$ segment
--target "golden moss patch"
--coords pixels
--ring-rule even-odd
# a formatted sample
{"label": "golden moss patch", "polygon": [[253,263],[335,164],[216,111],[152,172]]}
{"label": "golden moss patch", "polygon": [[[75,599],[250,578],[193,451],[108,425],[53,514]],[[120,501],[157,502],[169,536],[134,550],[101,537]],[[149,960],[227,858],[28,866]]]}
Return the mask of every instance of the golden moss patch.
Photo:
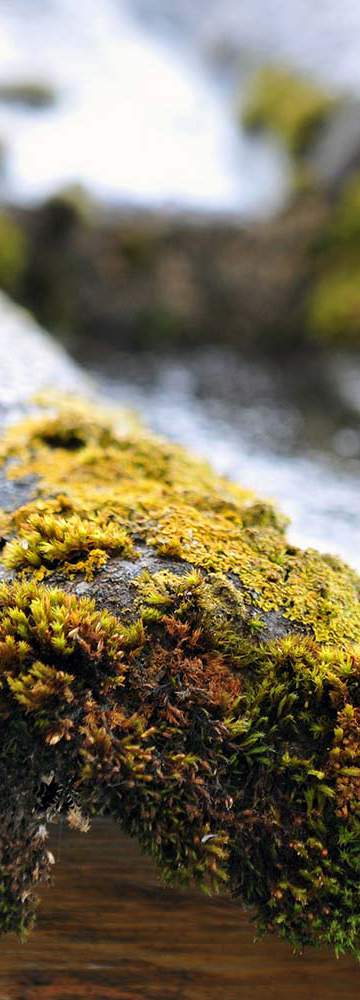
{"label": "golden moss patch", "polygon": [[189,457],[181,448],[158,440],[141,431],[116,424],[113,417],[73,401],[61,403],[51,414],[38,415],[8,432],[0,455],[10,477],[33,476],[38,480],[34,498],[12,514],[3,513],[0,530],[6,542],[1,556],[6,567],[37,575],[41,579],[58,566],[71,574],[81,570],[89,577],[106,563],[109,555],[118,553],[135,558],[145,543],[160,555],[185,560],[207,572],[235,573],[241,582],[245,603],[262,611],[281,611],[288,620],[300,622],[318,641],[357,641],[360,624],[358,576],[338,560],[325,558],[311,550],[303,552],[288,544],[284,531],[285,521],[270,505],[261,504],[247,491],[215,475],[207,465]]}

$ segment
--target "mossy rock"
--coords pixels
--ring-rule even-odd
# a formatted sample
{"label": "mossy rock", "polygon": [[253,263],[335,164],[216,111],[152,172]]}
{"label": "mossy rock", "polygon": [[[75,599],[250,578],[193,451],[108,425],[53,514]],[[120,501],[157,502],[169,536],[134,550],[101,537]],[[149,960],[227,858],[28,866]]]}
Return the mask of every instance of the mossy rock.
{"label": "mossy rock", "polygon": [[0,287],[6,291],[14,294],[18,292],[26,267],[28,258],[27,241],[26,235],[20,225],[11,217],[2,211],[0,214]]}
{"label": "mossy rock", "polygon": [[[174,445],[156,439],[121,416],[72,399],[51,401],[42,411],[6,432],[1,449],[1,531],[0,644],[1,788],[0,929],[24,933],[33,920],[35,884],[46,878],[54,859],[46,847],[47,824],[64,814],[71,826],[86,831],[93,815],[109,814],[157,860],[165,880],[197,883],[207,891],[229,891],[254,912],[259,931],[274,931],[297,947],[330,944],[337,952],[357,952],[359,937],[359,853],[360,579],[338,559],[295,548],[287,542],[284,519],[272,507],[224,479]],[[12,480],[11,509],[6,509],[7,484]]]}
{"label": "mossy rock", "polygon": [[292,156],[297,157],[306,152],[322,126],[329,117],[335,106],[334,100],[315,83],[287,68],[268,65],[258,70],[250,86],[246,103],[242,113],[242,121],[247,129],[267,129],[275,133],[285,145]]}

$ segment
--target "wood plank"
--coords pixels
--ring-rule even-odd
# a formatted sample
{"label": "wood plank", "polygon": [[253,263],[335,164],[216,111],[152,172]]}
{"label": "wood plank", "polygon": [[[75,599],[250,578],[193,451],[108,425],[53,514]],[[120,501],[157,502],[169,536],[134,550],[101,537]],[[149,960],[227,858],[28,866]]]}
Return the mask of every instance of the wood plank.
{"label": "wood plank", "polygon": [[290,1000],[359,1000],[359,965],[350,959],[337,960],[323,951],[307,950],[304,956],[293,956],[289,947],[269,937],[254,945],[251,924],[233,900],[209,899],[196,892],[163,889],[152,863],[141,855],[136,845],[121,835],[112,823],[100,819],[86,836],[63,829],[50,845],[57,858],[55,885],[45,892],[37,928],[24,946],[11,936],[2,939],[0,963],[0,1000]]}

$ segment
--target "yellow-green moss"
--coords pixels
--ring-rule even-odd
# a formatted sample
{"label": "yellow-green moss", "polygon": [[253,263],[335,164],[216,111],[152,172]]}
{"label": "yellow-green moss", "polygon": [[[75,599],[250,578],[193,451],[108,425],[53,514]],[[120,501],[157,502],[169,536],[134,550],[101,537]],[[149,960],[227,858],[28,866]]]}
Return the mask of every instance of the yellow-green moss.
{"label": "yellow-green moss", "polygon": [[360,340],[360,178],[357,173],[346,185],[332,213],[330,221],[315,247],[313,264],[316,270],[316,276],[308,297],[306,312],[306,320],[308,329],[311,334],[329,343],[350,344],[359,344]]}
{"label": "yellow-green moss", "polygon": [[16,292],[23,276],[27,261],[27,245],[26,238],[20,226],[9,216],[5,213],[1,211],[0,218],[0,287],[11,293]]}
{"label": "yellow-green moss", "polygon": [[345,270],[343,264],[339,268],[333,266],[319,278],[309,297],[307,309],[307,321],[309,329],[312,335],[328,343],[347,344],[359,344],[360,340],[360,260],[358,265]]}
{"label": "yellow-green moss", "polygon": [[305,152],[321,126],[325,122],[332,111],[334,102],[320,87],[308,79],[284,67],[266,66],[257,71],[249,90],[248,98],[242,113],[242,120],[245,126],[250,129],[266,128],[274,132],[282,141],[293,156],[299,156]]}
{"label": "yellow-green moss", "polygon": [[332,248],[336,252],[344,246],[348,249],[352,248],[358,251],[359,247],[360,233],[360,176],[357,172],[345,185],[339,201],[336,205],[329,225],[323,239],[323,244],[328,249]]}
{"label": "yellow-green moss", "polygon": [[[149,436],[119,416],[69,398],[6,432],[1,454],[3,475],[29,478],[34,498],[12,513],[2,512],[3,566],[16,576],[0,586],[0,779],[3,793],[0,823],[0,929],[23,931],[32,920],[34,883],[46,875],[49,863],[43,835],[44,825],[60,813],[84,830],[93,814],[109,813],[157,859],[166,880],[195,881],[207,891],[227,888],[256,911],[258,929],[276,931],[298,948],[306,944],[331,944],[336,952],[357,951],[360,925],[358,864],[359,802],[360,581],[356,574],[335,559],[288,545],[283,520],[271,506],[258,501],[176,447]],[[124,605],[119,606],[116,617],[96,607],[94,602],[53,587],[53,570],[92,578],[112,555],[134,563]],[[147,553],[155,560],[156,570],[136,568],[136,558]],[[93,593],[101,598],[101,571]]]}
{"label": "yellow-green moss", "polygon": [[[102,566],[112,552],[136,556],[139,544],[149,544],[160,556],[180,558],[207,571],[238,574],[247,602],[264,611],[278,610],[291,620],[303,623],[319,641],[356,641],[360,629],[359,582],[355,574],[338,560],[330,560],[311,550],[304,552],[288,545],[284,529],[286,521],[269,505],[259,504],[251,493],[214,474],[207,465],[189,457],[183,450],[137,430],[129,434],[127,426],[117,428],[110,415],[85,407],[71,400],[56,411],[35,417],[7,432],[0,455],[3,462],[11,458],[9,477],[36,476],[37,482],[34,498],[11,514],[2,514],[1,531],[6,540],[1,559],[7,568],[36,573],[40,580],[58,565],[71,572],[96,569],[96,558]],[[88,560],[96,550],[95,567]]]}

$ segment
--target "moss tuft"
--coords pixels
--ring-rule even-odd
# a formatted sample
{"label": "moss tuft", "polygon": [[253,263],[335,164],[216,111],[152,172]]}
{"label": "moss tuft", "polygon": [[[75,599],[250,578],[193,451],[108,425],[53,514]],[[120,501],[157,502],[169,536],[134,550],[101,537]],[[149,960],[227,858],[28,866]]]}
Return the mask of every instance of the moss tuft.
{"label": "moss tuft", "polygon": [[347,270],[343,265],[339,268],[333,266],[320,277],[310,295],[307,308],[307,323],[311,334],[330,344],[357,345],[360,341],[360,265]]}
{"label": "moss tuft", "polygon": [[350,344],[359,344],[360,340],[360,177],[357,173],[345,186],[340,198],[333,211],[330,221],[314,249],[314,261],[316,269],[316,277],[308,298],[307,307],[307,325],[311,334],[329,343]]}
{"label": "moss tuft", "polygon": [[16,293],[24,274],[27,262],[27,247],[26,238],[21,228],[16,222],[3,212],[0,213],[0,286],[6,291],[12,293]]}
{"label": "moss tuft", "polygon": [[333,108],[334,102],[319,86],[298,74],[286,68],[273,66],[265,66],[258,71],[253,80],[242,116],[243,124],[249,129],[268,128],[279,137],[293,156],[301,156],[308,148],[320,128],[328,118]]}
{"label": "moss tuft", "polygon": [[[166,881],[196,882],[206,891],[228,890],[255,911],[259,931],[275,931],[295,946],[331,944],[337,953],[358,950],[360,924],[358,866],[359,798],[360,582],[356,574],[335,559],[288,546],[281,516],[173,445],[169,445],[92,406],[67,399],[7,432],[2,448],[3,476],[32,477],[32,499],[12,513],[2,512],[3,570],[11,576],[0,585],[0,689],[2,813],[0,824],[0,927],[23,933],[33,920],[35,883],[46,877],[52,860],[45,846],[46,825],[63,813],[72,826],[85,831],[93,814],[109,814],[156,858]],[[86,586],[93,598],[78,597],[69,576],[94,578]],[[115,616],[107,610],[109,580],[117,599]],[[116,591],[118,574],[127,587]]]}
{"label": "moss tuft", "polygon": [[335,343],[353,346],[360,344],[360,177],[356,174],[346,185],[331,215],[330,221],[318,240],[313,253],[313,264],[315,268],[315,278],[309,293],[306,306],[306,324],[310,335],[331,344]]}

